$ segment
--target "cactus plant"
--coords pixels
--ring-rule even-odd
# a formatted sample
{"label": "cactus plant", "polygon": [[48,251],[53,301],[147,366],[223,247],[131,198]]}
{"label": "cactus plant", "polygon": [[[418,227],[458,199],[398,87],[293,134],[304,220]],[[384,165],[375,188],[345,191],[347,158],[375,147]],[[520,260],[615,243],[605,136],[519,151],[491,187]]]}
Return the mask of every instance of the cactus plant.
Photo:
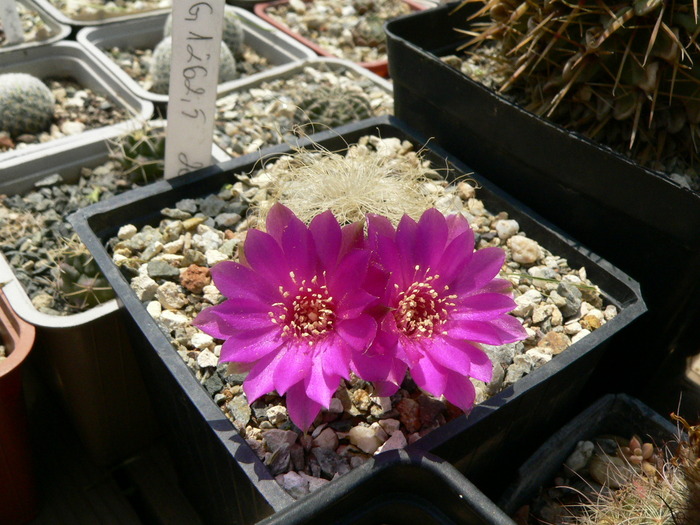
{"label": "cactus plant", "polygon": [[355,45],[378,48],[383,52],[386,48],[386,36],[384,31],[384,27],[385,20],[381,17],[375,14],[371,14],[360,18],[355,26],[352,30],[353,41]]}
{"label": "cactus plant", "polygon": [[39,79],[29,74],[23,73],[5,73],[0,76],[0,131],[5,131],[14,137],[24,134],[36,134],[48,129],[54,116],[55,99],[50,89]]}
{"label": "cactus plant", "polygon": [[[167,94],[169,87],[170,67],[172,47],[172,37],[165,37],[154,49],[151,63],[149,69],[152,79],[152,91],[156,93]],[[238,75],[236,68],[236,60],[227,46],[222,40],[220,51],[219,74],[218,83],[229,81],[235,79]]]}
{"label": "cactus plant", "polygon": [[[463,46],[482,58],[491,57],[506,74],[507,79],[500,87],[501,92],[511,92],[526,108],[555,122],[628,154],[642,165],[666,171],[689,171],[697,161],[700,142],[700,72],[695,66],[700,62],[700,48],[696,40],[700,30],[697,1],[623,0],[616,2],[571,2],[560,0],[541,2],[518,2],[514,0],[466,0],[457,7],[477,3],[476,21],[467,33],[473,37]],[[482,44],[496,41],[496,48],[484,54]]]}
{"label": "cactus plant", "polygon": [[165,144],[165,129],[156,129],[147,124],[113,140],[110,145],[110,159],[118,163],[123,175],[127,177],[130,183],[145,184],[152,182],[162,177],[164,170]]}
{"label": "cactus plant", "polygon": [[295,120],[300,123],[326,126],[330,128],[371,117],[373,114],[369,99],[361,91],[353,92],[337,87],[327,87],[323,86],[304,92],[299,99]]}
{"label": "cactus plant", "polygon": [[[240,57],[243,53],[243,45],[245,37],[242,23],[236,13],[228,9],[224,10],[224,17],[222,39],[231,52],[236,57]],[[172,12],[166,19],[164,26],[164,37],[171,36],[172,30]]]}
{"label": "cactus plant", "polygon": [[107,280],[102,274],[92,256],[76,234],[65,240],[62,246],[53,251],[52,257],[56,263],[54,272],[55,288],[59,296],[69,305],[77,310],[84,310],[105,302],[113,298],[114,293]]}

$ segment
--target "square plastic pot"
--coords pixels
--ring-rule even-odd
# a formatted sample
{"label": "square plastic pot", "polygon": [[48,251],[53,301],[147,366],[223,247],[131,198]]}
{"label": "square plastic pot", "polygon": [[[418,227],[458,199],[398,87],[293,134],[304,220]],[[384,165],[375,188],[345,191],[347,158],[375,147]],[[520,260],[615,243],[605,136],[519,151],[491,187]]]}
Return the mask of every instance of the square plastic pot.
{"label": "square plastic pot", "polygon": [[404,450],[397,450],[379,455],[358,468],[343,476],[324,491],[316,491],[302,501],[293,504],[282,511],[262,521],[257,525],[326,525],[330,523],[338,525],[378,525],[391,523],[405,525],[516,525],[497,506],[448,463],[429,454],[423,455],[411,454]]}
{"label": "square plastic pot", "polygon": [[[36,361],[40,363],[39,370],[59,394],[91,458],[100,465],[113,465],[126,459],[152,441],[157,436],[157,429],[148,395],[116,298],[86,311],[60,316],[43,313],[36,309],[4,256],[0,253],[0,283],[9,281],[4,289],[8,302],[23,322],[31,324],[36,331]],[[67,183],[77,182],[82,168],[99,166],[109,159],[109,144],[100,137],[84,138],[81,143],[68,148],[36,153],[11,169],[0,173],[0,194],[22,194],[34,188],[35,182],[58,172]],[[213,162],[220,162],[231,158],[217,147],[213,148]],[[150,125],[157,128],[166,124],[162,121],[152,121]]]}
{"label": "square plastic pot", "polygon": [[507,489],[498,501],[498,506],[509,515],[513,515],[521,507],[530,503],[541,488],[551,486],[556,475],[579,441],[589,440],[602,435],[614,435],[627,438],[637,435],[646,441],[650,440],[658,446],[671,442],[676,442],[681,434],[671,422],[640,401],[625,394],[609,394],[600,398],[572,419],[545,441],[519,468],[517,479]]}
{"label": "square plastic pot", "polygon": [[[34,0],[39,4],[54,18],[60,22],[70,26],[76,31],[87,26],[100,26],[129,21],[139,19],[153,15],[155,13],[162,13],[170,11],[170,7],[117,15],[113,15],[97,14],[93,17],[80,17],[71,15],[64,12],[48,0]],[[102,11],[106,14],[106,9]]]}
{"label": "square plastic pot", "polygon": [[[138,227],[159,222],[161,208],[172,206],[181,199],[201,197],[218,192],[222,185],[232,181],[236,173],[247,173],[259,167],[261,159],[290,152],[290,145],[280,145],[203,170],[127,193],[76,212],[69,219],[113,287],[131,320],[131,334],[138,349],[137,354],[147,373],[157,411],[168,430],[183,485],[205,520],[215,523],[251,523],[289,505],[292,501],[197,380],[131,289],[127,280],[111,259],[105,246],[123,224],[132,224]],[[567,259],[572,267],[585,266],[590,279],[599,284],[607,299],[619,308],[618,316],[570,347],[556,358],[473,410],[469,416],[461,416],[422,438],[408,448],[433,453],[453,464],[481,489],[482,483],[500,485],[509,474],[507,465],[518,465],[528,451],[536,448],[543,436],[560,426],[607,346],[624,344],[624,328],[646,310],[636,283],[618,270],[584,249],[477,174],[473,174],[487,209],[505,211],[542,245]],[[419,148],[428,141],[391,116],[356,123],[312,136],[299,143],[339,152],[368,133],[408,140]],[[424,148],[427,159],[449,171],[449,178],[473,171],[430,143]],[[498,465],[501,473],[497,480],[489,474]]]}
{"label": "square plastic pot", "polygon": [[0,343],[5,346],[7,357],[0,361],[0,485],[2,489],[0,500],[0,522],[7,524],[20,524],[30,521],[38,513],[38,504],[28,425],[27,412],[23,390],[23,367],[35,343],[35,328],[20,318],[13,310],[1,288],[0,290]]}
{"label": "square plastic pot", "polygon": [[[647,401],[654,399],[646,390],[654,386],[654,373],[667,367],[683,368],[688,352],[695,353],[700,345],[700,337],[695,327],[700,311],[700,194],[682,187],[662,174],[645,169],[629,159],[578,134],[563,129],[521,108],[441,61],[441,57],[452,54],[465,36],[453,30],[453,26],[466,27],[470,6],[451,17],[450,12],[458,3],[453,3],[394,20],[386,25],[391,73],[394,85],[395,114],[409,125],[434,138],[439,144],[557,225],[564,225],[573,236],[639,281],[650,312],[645,324],[638,329],[638,346],[633,359],[621,352],[609,353],[611,376],[600,379],[600,385],[613,384],[625,391],[633,391]],[[630,373],[619,374],[621,368]]]}
{"label": "square plastic pot", "polygon": [[[163,28],[168,13],[162,13],[115,25],[101,27],[83,28],[75,38],[97,60],[123,83],[134,94],[140,98],[157,104],[159,108],[165,109],[168,102],[168,95],[155,93],[144,88],[106,54],[103,50],[118,47],[122,49],[132,48],[153,49],[163,39]],[[252,75],[219,84],[217,89],[217,93],[232,89],[245,82],[252,81],[281,65],[315,56],[313,52],[247,11],[233,6],[226,6],[226,10],[234,11],[243,24],[245,42],[261,56],[267,58],[273,68]]]}
{"label": "square plastic pot", "polygon": [[[255,3],[254,10],[256,15],[267,22],[271,25],[279,29],[311,50],[317,55],[322,56],[339,58],[330,51],[324,48],[316,42],[300,34],[293,30],[287,25],[272,17],[268,13],[270,7],[289,3],[289,0],[276,0],[272,2]],[[380,76],[385,77],[389,76],[387,58],[369,62],[358,62],[359,65],[368,69]],[[425,9],[425,5],[419,2],[415,2],[412,0],[402,0],[414,10],[420,10]],[[310,3],[314,0],[303,0]]]}
{"label": "square plastic pot", "polygon": [[111,73],[77,43],[65,41],[49,45],[12,51],[3,54],[0,63],[0,74],[11,72],[29,73],[41,79],[49,77],[72,77],[83,87],[108,98],[114,104],[127,110],[131,116],[125,121],[107,126],[86,130],[80,134],[63,137],[43,143],[31,144],[24,147],[0,153],[0,180],[8,170],[12,170],[23,163],[29,155],[48,155],[51,150],[56,149],[69,148],[86,140],[100,139],[105,140],[116,137],[140,125],[153,115],[153,103],[138,98],[127,90]]}
{"label": "square plastic pot", "polygon": [[0,55],[8,51],[24,49],[55,43],[68,37],[70,33],[71,29],[68,25],[59,22],[54,18],[35,0],[15,0],[20,4],[29,10],[35,11],[43,22],[49,35],[46,39],[40,40],[31,40],[9,45],[7,44],[0,46]]}

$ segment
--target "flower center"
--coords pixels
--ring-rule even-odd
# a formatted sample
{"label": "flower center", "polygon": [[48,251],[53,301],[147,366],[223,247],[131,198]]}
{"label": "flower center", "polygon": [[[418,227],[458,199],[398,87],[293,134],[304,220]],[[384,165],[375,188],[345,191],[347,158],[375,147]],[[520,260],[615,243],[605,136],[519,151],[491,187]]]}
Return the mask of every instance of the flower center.
{"label": "flower center", "polygon": [[448,301],[452,296],[441,296],[435,289],[432,282],[436,277],[430,276],[423,281],[415,282],[409,286],[407,290],[400,293],[394,315],[398,329],[405,335],[409,337],[430,337],[435,334],[445,333],[441,326],[446,322],[448,315],[447,307],[455,305]]}
{"label": "flower center", "polygon": [[322,336],[333,328],[335,321],[335,316],[333,300],[326,285],[319,285],[315,276],[310,284],[303,280],[292,298],[292,293],[281,290],[283,297],[292,300],[274,304],[280,309],[269,314],[273,322],[282,326],[282,336],[287,337],[293,337],[304,340],[311,346]]}

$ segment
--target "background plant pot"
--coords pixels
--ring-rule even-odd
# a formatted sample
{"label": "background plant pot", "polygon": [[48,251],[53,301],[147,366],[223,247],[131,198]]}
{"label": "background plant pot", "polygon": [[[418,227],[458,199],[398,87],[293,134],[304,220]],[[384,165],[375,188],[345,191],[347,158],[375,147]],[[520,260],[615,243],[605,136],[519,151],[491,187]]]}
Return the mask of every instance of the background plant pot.
{"label": "background plant pot", "polygon": [[[321,56],[343,58],[345,57],[338,57],[312,40],[294,31],[288,26],[272,17],[268,13],[271,6],[289,3],[289,0],[276,0],[272,2],[255,3],[254,10],[256,15],[270,24],[309,48],[315,53]],[[387,58],[370,62],[358,62],[359,65],[368,69],[380,76],[385,77],[389,76],[388,69],[388,63]],[[402,0],[414,10],[420,10],[425,8],[425,5],[411,0]],[[314,0],[303,0],[307,2],[311,2]]]}
{"label": "background plant pot", "polygon": [[541,445],[518,470],[517,480],[506,490],[497,505],[509,515],[513,515],[521,506],[529,504],[541,488],[551,486],[557,472],[574,449],[579,441],[588,440],[601,435],[616,435],[627,439],[636,435],[659,446],[678,440],[680,434],[673,424],[640,401],[625,394],[609,394],[602,397],[568,422]]}
{"label": "background plant pot", "polygon": [[[146,224],[157,224],[160,218],[159,210],[185,198],[193,198],[215,193],[237,173],[247,173],[259,167],[260,159],[289,152],[290,146],[280,145],[166,182],[153,184],[76,212],[69,219],[114,288],[130,319],[138,356],[147,373],[157,411],[167,427],[182,480],[204,518],[215,523],[250,522],[290,505],[291,499],[276,483],[267,469],[197,380],[131,289],[127,280],[113,263],[104,246],[123,224],[133,224],[138,228]],[[608,300],[618,306],[620,313],[605,325],[569,348],[550,362],[476,408],[469,416],[461,416],[417,441],[410,448],[443,456],[468,476],[477,475],[480,483],[500,487],[509,474],[507,464],[517,465],[542,438],[562,423],[607,344],[624,344],[624,327],[644,312],[645,308],[635,282],[597,257],[589,258],[587,252],[476,173],[474,178],[481,188],[480,196],[487,208],[505,211],[519,222],[528,235],[553,252],[567,258],[572,267],[586,266],[590,278],[601,286]],[[372,119],[311,136],[300,144],[338,151],[368,134],[405,139],[420,147],[428,141],[424,136],[416,134],[393,117]],[[429,143],[425,149],[426,158],[449,171],[448,178],[473,171]],[[492,476],[494,465],[498,465],[500,474],[497,479]]]}
{"label": "background plant pot", "polygon": [[[92,459],[100,465],[112,465],[122,461],[150,443],[158,435],[150,402],[116,299],[111,300],[87,311],[61,316],[42,313],[33,304],[5,258],[0,253],[0,282],[11,281],[5,288],[8,302],[23,320],[36,327],[37,339],[35,356],[36,368],[59,395]],[[52,174],[59,173],[66,183],[76,183],[83,168],[100,166],[109,160],[109,144],[100,137],[84,138],[81,144],[49,151],[37,152],[0,173],[0,194],[22,194],[34,188],[34,183]],[[214,160],[220,162],[231,157],[214,147]],[[165,125],[164,121],[152,121],[149,125],[156,129]]]}
{"label": "background plant pot", "polygon": [[8,525],[25,523],[36,515],[38,508],[28,426],[27,413],[23,391],[22,368],[34,345],[35,339],[35,329],[16,315],[0,288],[0,341],[8,353],[8,357],[0,362],[0,485],[2,489],[0,500],[0,522]]}
{"label": "background plant pot", "polygon": [[253,12],[256,4],[260,3],[265,0],[226,0],[226,3],[230,5],[248,10],[248,11]]}
{"label": "background plant pot", "polygon": [[86,130],[79,134],[62,137],[44,143],[30,144],[24,147],[0,153],[0,180],[12,164],[21,164],[28,154],[46,154],[54,148],[67,148],[93,138],[105,140],[118,136],[148,120],[153,112],[153,103],[138,98],[131,93],[77,43],[73,42],[59,42],[54,44],[3,53],[0,65],[0,73],[15,72],[29,73],[42,79],[49,77],[72,77],[83,87],[105,96],[115,105],[125,109],[131,114],[131,118],[120,123],[93,129]]}
{"label": "background plant pot", "polygon": [[[155,13],[161,13],[166,12],[171,8],[170,6],[162,8],[123,14],[112,15],[108,14],[98,14],[82,17],[65,12],[57,7],[49,0],[34,0],[38,3],[54,18],[60,22],[70,26],[76,31],[85,26],[99,26],[128,21],[150,16]],[[94,7],[102,3],[98,3],[93,5]]]}
{"label": "background plant pot", "polygon": [[376,525],[388,523],[399,523],[403,525],[515,525],[512,521],[489,499],[449,464],[429,454],[423,455],[411,454],[402,449],[380,455],[342,477],[326,490],[313,493],[302,501],[293,504],[271,517],[261,521],[258,525],[325,525],[331,523],[338,525]]}
{"label": "background plant pot", "polygon": [[[168,102],[168,95],[155,93],[144,88],[102,50],[117,47],[124,49],[130,48],[153,49],[163,39],[163,29],[168,13],[162,13],[115,25],[100,27],[84,28],[77,35],[77,41],[87,49],[89,53],[122,82],[130,91],[141,99],[156,103],[164,112]],[[231,6],[226,6],[226,10],[234,11],[243,24],[245,44],[251,47],[261,56],[267,58],[272,66],[279,66],[315,56],[313,52],[247,11]],[[219,94],[226,90],[230,90],[245,82],[252,81],[268,72],[263,71],[252,75],[219,84],[217,90]]]}
{"label": "background plant pot", "polygon": [[700,349],[700,337],[693,326],[700,315],[700,277],[696,269],[700,263],[700,194],[681,187],[663,175],[642,168],[628,159],[575,133],[567,131],[522,109],[441,61],[440,57],[453,53],[465,36],[453,30],[454,25],[465,27],[468,14],[461,9],[458,17],[449,14],[457,2],[394,20],[386,26],[391,74],[394,82],[395,114],[408,124],[436,139],[439,144],[556,224],[565,225],[572,235],[639,281],[650,313],[637,327],[638,342],[633,359],[621,349],[607,355],[606,375],[599,376],[598,383],[603,389],[612,388],[635,393],[650,404],[657,397],[653,391],[660,381],[652,379],[666,368],[684,367],[687,354]]}
{"label": "background plant pot", "polygon": [[0,55],[8,51],[22,49],[40,46],[60,41],[68,37],[70,33],[70,27],[57,21],[47,13],[45,9],[34,0],[17,0],[17,4],[23,6],[27,11],[35,11],[45,26],[46,38],[40,40],[34,39],[15,44],[5,44],[0,47]]}

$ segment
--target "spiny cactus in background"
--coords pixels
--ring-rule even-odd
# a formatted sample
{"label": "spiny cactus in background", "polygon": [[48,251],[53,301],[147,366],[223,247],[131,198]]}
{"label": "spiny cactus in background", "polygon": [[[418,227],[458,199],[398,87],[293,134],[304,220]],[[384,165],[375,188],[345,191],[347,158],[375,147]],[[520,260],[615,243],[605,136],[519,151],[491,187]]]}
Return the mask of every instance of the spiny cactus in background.
{"label": "spiny cactus in background", "polygon": [[[170,66],[172,47],[172,37],[166,37],[158,44],[154,50],[151,63],[149,67],[149,71],[152,77],[152,91],[156,93],[167,94],[169,88]],[[218,82],[221,83],[235,79],[238,75],[236,68],[236,61],[228,47],[222,41],[220,51],[219,75]]]}
{"label": "spiny cactus in background", "polygon": [[360,18],[355,26],[352,30],[353,41],[355,45],[376,48],[383,52],[386,47],[386,37],[384,29],[385,20],[377,15],[372,14]]}
{"label": "spiny cactus in background", "polygon": [[301,99],[297,104],[296,121],[300,123],[325,126],[330,128],[371,117],[372,111],[370,102],[363,92],[353,92],[337,87],[327,87],[317,87],[301,95]]}
{"label": "spiny cactus in background", "polygon": [[156,129],[147,124],[142,127],[120,137],[110,143],[110,159],[118,163],[123,174],[128,178],[129,182],[137,184],[146,184],[155,181],[163,176],[165,151],[165,130],[161,128]]}
{"label": "spiny cactus in background", "polygon": [[51,254],[57,265],[54,271],[55,287],[58,295],[72,307],[80,311],[85,310],[114,298],[114,292],[101,272],[98,266],[87,249],[77,236],[73,235],[70,239],[66,239],[62,247],[55,250]]}
{"label": "spiny cactus in background", "polygon": [[[244,32],[243,25],[236,13],[229,9],[225,9],[224,14],[224,18],[222,40],[226,45],[235,57],[239,57],[243,55]],[[172,28],[172,13],[166,19],[163,37],[171,36]]]}
{"label": "spiny cactus in background", "polygon": [[29,74],[23,73],[5,73],[0,76],[0,131],[8,132],[11,136],[16,137],[23,134],[35,134],[48,130],[54,116],[55,100],[52,92],[41,80]]}
{"label": "spiny cactus in background", "polygon": [[491,56],[505,71],[507,79],[500,89],[503,93],[512,90],[527,109],[621,151],[625,151],[641,164],[655,169],[682,170],[696,163],[700,136],[700,56],[697,37],[700,32],[697,0],[623,0],[615,2],[573,2],[562,0],[521,2],[514,0],[466,0],[455,9],[454,16],[467,4],[476,4],[475,22],[467,33],[472,37],[464,46],[472,53],[481,55],[480,45],[488,41],[496,41],[500,47],[493,53],[484,53],[484,58]]}

